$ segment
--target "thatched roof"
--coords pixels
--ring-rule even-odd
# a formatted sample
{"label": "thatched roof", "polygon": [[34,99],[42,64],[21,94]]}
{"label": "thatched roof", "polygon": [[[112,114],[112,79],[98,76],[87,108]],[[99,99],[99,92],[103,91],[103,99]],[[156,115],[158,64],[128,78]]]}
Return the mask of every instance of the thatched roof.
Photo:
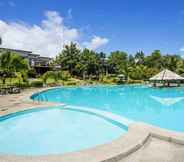
{"label": "thatched roof", "polygon": [[184,78],[173,72],[167,69],[166,69],[162,71],[156,75],[149,79],[152,81],[158,81],[167,80],[165,81],[174,80],[184,80]]}

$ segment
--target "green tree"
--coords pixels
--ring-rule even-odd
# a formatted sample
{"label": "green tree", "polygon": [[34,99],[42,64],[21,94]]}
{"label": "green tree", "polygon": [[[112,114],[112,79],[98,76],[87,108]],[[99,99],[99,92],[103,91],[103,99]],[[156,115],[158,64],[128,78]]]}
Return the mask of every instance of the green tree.
{"label": "green tree", "polygon": [[178,61],[177,64],[176,72],[179,74],[182,74],[180,75],[184,76],[184,59],[183,61],[182,59]]}
{"label": "green tree", "polygon": [[178,62],[181,60],[182,60],[180,56],[176,55],[167,55],[163,56],[163,62],[164,66],[163,64],[164,68],[166,68],[172,71],[176,71]]}
{"label": "green tree", "polygon": [[131,67],[135,66],[135,60],[134,56],[130,55],[129,54],[128,61],[128,66],[130,67],[131,65]]}
{"label": "green tree", "polygon": [[135,56],[135,60],[136,64],[145,64],[145,56],[143,51],[140,51],[136,53]]}
{"label": "green tree", "polygon": [[47,72],[43,74],[42,78],[44,83],[46,84],[48,79],[53,78],[51,79],[55,79],[53,80],[57,82],[59,77],[58,73],[56,72],[51,71],[47,71]]}
{"label": "green tree", "polygon": [[108,58],[108,62],[110,69],[110,73],[120,74],[125,72],[125,71],[127,67],[128,56],[126,52],[116,51],[114,52],[112,52],[110,56]]}
{"label": "green tree", "polygon": [[12,53],[8,51],[3,53],[2,53],[0,57],[0,66],[2,70],[10,71],[15,72],[23,72],[28,70],[28,64],[27,60],[22,57],[19,55],[15,53]]}
{"label": "green tree", "polygon": [[164,65],[163,60],[163,58],[161,54],[160,50],[157,50],[153,51],[151,55],[146,57],[145,61],[145,65],[148,67],[152,68],[156,68],[160,70],[163,69]]}
{"label": "green tree", "polygon": [[77,44],[71,42],[69,45],[65,45],[63,50],[62,51],[59,55],[59,56],[56,57],[56,63],[60,65],[61,65],[62,70],[67,70],[71,73],[69,74],[75,75],[76,73],[76,66],[79,61],[80,54],[80,50],[77,48]]}
{"label": "green tree", "polygon": [[87,77],[84,75],[89,75],[87,76],[92,75],[99,76],[100,62],[100,57],[93,51],[88,49],[84,49],[81,54],[80,57],[80,64],[79,62],[80,69],[82,73],[83,78]]}
{"label": "green tree", "polygon": [[2,75],[3,81],[3,83],[5,83],[5,79],[7,78],[11,78],[15,76],[17,75],[14,73],[20,72],[22,76],[23,80],[23,81],[27,81],[27,73],[28,69],[29,69],[27,60],[22,57],[19,55],[15,53],[11,53],[10,51],[6,51],[6,52],[1,53],[0,58],[0,68],[2,72],[0,72],[5,74]]}

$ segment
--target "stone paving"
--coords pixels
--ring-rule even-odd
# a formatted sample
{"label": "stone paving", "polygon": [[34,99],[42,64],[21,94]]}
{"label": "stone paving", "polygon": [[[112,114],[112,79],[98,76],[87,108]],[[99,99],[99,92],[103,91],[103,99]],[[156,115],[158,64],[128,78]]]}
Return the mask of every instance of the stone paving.
{"label": "stone paving", "polygon": [[30,96],[33,94],[46,89],[47,88],[42,88],[36,89],[38,88],[34,88],[32,89],[27,89],[23,91],[23,92],[19,94],[15,94],[9,95],[0,96],[0,116],[15,112],[23,110],[32,108],[39,107],[54,106],[59,104],[44,102],[38,102],[30,100]]}
{"label": "stone paving", "polygon": [[[129,129],[127,133],[118,139],[115,140],[110,143],[98,146],[97,147],[77,152],[69,153],[62,155],[32,156],[27,156],[0,155],[0,162],[184,162],[184,133],[173,132],[162,129],[149,125],[142,123],[134,123],[129,125]],[[46,89],[44,88],[40,89],[34,89],[24,90],[21,94],[2,96],[0,96],[0,116],[23,110],[28,109],[39,107],[43,107],[54,106],[59,105],[54,103],[40,102],[34,102],[28,98],[34,93]]]}
{"label": "stone paving", "polygon": [[183,145],[176,144],[166,141],[155,138],[150,138],[145,144],[145,145],[134,153],[133,153],[129,156],[119,161],[122,162],[183,162],[184,160],[184,149]]}

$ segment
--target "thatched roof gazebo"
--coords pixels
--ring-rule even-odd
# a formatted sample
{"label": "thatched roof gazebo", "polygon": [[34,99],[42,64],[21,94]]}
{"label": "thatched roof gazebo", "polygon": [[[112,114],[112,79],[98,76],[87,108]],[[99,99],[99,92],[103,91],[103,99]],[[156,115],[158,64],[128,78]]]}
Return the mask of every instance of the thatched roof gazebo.
{"label": "thatched roof gazebo", "polygon": [[154,87],[163,87],[178,86],[180,85],[181,81],[184,81],[184,78],[177,74],[167,69],[166,69],[162,71],[156,75],[151,78],[150,77],[150,82],[152,82]]}

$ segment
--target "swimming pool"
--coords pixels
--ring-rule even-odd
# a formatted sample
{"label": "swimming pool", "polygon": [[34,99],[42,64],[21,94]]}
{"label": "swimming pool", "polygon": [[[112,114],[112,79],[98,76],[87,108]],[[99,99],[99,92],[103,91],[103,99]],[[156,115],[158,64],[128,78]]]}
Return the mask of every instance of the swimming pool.
{"label": "swimming pool", "polygon": [[61,154],[76,151],[78,151],[96,146],[97,145],[108,143],[114,139],[115,139],[127,132],[127,127],[120,123],[105,117],[105,116],[96,114],[96,112],[82,110],[80,109],[64,108],[61,106],[56,107],[36,109],[28,110],[8,115],[0,118],[0,154],[27,155],[38,155],[57,154]]}
{"label": "swimming pool", "polygon": [[161,88],[163,89],[156,88],[152,88],[144,86],[98,86],[94,87],[82,87],[58,88],[46,91],[32,96],[32,100],[45,101],[55,102],[62,103],[83,107],[88,107],[106,111],[111,112],[135,121],[140,121],[171,130],[184,132],[183,115],[184,117],[184,87],[174,88]]}

